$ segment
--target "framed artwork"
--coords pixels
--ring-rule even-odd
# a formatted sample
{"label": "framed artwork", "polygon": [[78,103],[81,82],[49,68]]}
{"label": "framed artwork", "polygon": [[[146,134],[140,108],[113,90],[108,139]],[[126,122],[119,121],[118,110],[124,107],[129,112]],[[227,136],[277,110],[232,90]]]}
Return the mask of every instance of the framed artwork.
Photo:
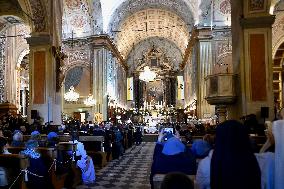
{"label": "framed artwork", "polygon": [[267,1],[265,0],[251,0],[247,1],[248,3],[248,13],[252,13],[265,12],[267,8]]}

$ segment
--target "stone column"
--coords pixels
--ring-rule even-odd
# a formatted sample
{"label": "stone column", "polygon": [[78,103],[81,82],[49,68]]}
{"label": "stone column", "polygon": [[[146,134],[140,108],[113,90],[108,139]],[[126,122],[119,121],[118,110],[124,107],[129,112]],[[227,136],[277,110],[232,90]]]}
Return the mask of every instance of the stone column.
{"label": "stone column", "polygon": [[55,71],[56,63],[51,52],[52,41],[52,37],[47,34],[40,34],[42,35],[33,36],[27,39],[27,41],[30,46],[30,56],[29,60],[30,76],[30,105],[27,113],[30,124],[33,120],[31,120],[31,110],[38,110],[38,115],[42,118],[44,122],[53,121],[53,124],[57,125],[61,124],[61,113],[60,96],[56,92],[56,73]]}
{"label": "stone column", "polygon": [[252,114],[256,114],[260,119],[260,113],[261,107],[269,107],[269,115],[270,121],[273,117],[273,100],[272,65],[272,30],[271,28],[275,18],[269,14],[270,1],[266,0],[255,3],[251,0],[246,0],[242,1],[231,1],[232,5],[232,27],[233,61],[234,73],[238,74],[237,90],[238,92],[238,101],[235,105],[228,107],[230,113],[229,117],[234,118],[238,118],[245,115]]}
{"label": "stone column", "polygon": [[203,30],[204,29],[200,29],[198,39],[198,45],[199,49],[198,58],[198,66],[197,70],[198,76],[198,89],[197,100],[198,98],[197,105],[197,117],[202,118],[206,115],[214,115],[214,106],[207,104],[209,103],[205,100],[206,94],[206,90],[205,77],[211,74],[212,72],[212,60],[213,62],[212,55],[212,38],[211,31],[207,29]]}

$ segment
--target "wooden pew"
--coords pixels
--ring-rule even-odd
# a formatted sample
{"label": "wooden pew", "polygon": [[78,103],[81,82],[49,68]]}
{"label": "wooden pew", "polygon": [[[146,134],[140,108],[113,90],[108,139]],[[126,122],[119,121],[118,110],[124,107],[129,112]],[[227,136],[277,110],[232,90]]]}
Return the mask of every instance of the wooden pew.
{"label": "wooden pew", "polygon": [[[62,165],[63,167],[67,169],[65,173],[65,178],[66,178],[68,182],[72,182],[71,183],[67,183],[70,186],[64,186],[68,188],[69,187],[74,188],[81,183],[81,172],[79,168],[76,165],[75,159],[71,158],[70,156],[70,152],[75,152],[76,150],[77,145],[76,143],[68,142],[59,142],[57,146],[58,157],[59,156],[61,157],[60,160],[60,161],[64,162],[68,162],[68,164],[64,163],[65,164],[57,163],[58,166]],[[60,189],[63,188],[64,185],[66,185],[66,183],[67,182],[63,183]]]}
{"label": "wooden pew", "polygon": [[[56,158],[57,160],[57,150],[58,149],[54,148],[38,147],[37,150],[40,153],[44,163],[47,168],[50,169],[49,173],[52,183],[55,188],[55,189],[59,189],[63,188],[65,179],[66,179],[67,174],[56,174],[55,170],[54,161]],[[25,147],[7,147],[8,151],[14,154],[19,154],[19,152],[25,149]]]}
{"label": "wooden pew", "polygon": [[[61,142],[66,142],[71,141],[71,136],[69,135],[58,135],[60,143]],[[31,137],[31,135],[23,135],[23,139],[24,141],[28,141]],[[41,134],[41,140],[47,141],[47,135],[45,134]]]}
{"label": "wooden pew", "polygon": [[[21,170],[27,169],[27,168],[29,165],[29,161],[27,157],[17,154],[0,154],[0,167],[4,168],[5,175],[6,174],[7,174],[9,178],[8,182],[10,187],[14,181],[15,181],[17,177],[21,172]],[[27,188],[25,183],[24,180],[24,175],[22,172],[22,174],[15,183],[12,188],[22,189],[26,189]]]}
{"label": "wooden pew", "polygon": [[[155,174],[153,178],[154,189],[160,189],[161,184],[163,180],[166,175],[167,174]],[[196,175],[187,175],[194,183],[194,188],[197,189],[196,185],[195,180]]]}
{"label": "wooden pew", "polygon": [[[79,141],[83,143],[87,152],[87,153],[93,160],[95,165],[99,166],[99,168],[100,168],[104,167],[107,163],[107,155],[104,151],[104,136],[79,136]],[[97,149],[95,149],[94,145],[97,145]]]}

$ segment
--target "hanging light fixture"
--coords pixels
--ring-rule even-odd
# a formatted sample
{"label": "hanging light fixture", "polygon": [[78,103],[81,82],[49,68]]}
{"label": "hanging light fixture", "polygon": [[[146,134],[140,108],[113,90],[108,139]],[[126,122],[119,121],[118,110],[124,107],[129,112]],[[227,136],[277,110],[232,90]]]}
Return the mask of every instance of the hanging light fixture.
{"label": "hanging light fixture", "polygon": [[79,93],[75,92],[75,90],[73,86],[70,87],[68,92],[64,94],[64,99],[69,102],[74,102],[78,101],[79,97],[80,97]]}
{"label": "hanging light fixture", "polygon": [[144,69],[144,71],[140,73],[139,78],[141,80],[147,82],[154,81],[156,77],[156,73],[150,70],[149,66],[145,66]]}
{"label": "hanging light fixture", "polygon": [[84,101],[84,104],[87,106],[94,106],[96,104],[96,100],[92,97],[94,96],[90,94],[89,95]]}

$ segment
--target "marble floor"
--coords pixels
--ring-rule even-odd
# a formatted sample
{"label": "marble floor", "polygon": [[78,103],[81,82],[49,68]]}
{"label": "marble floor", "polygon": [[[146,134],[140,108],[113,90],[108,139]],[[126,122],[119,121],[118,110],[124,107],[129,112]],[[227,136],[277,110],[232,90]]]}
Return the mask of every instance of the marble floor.
{"label": "marble floor", "polygon": [[78,186],[77,189],[103,189],[107,188],[114,189],[149,189],[150,187],[149,178],[152,159],[155,143],[153,142],[144,142],[139,146],[134,146],[126,151],[124,155],[118,160],[113,160],[109,162],[107,166],[100,170],[96,172],[96,183],[92,185],[86,186]]}

